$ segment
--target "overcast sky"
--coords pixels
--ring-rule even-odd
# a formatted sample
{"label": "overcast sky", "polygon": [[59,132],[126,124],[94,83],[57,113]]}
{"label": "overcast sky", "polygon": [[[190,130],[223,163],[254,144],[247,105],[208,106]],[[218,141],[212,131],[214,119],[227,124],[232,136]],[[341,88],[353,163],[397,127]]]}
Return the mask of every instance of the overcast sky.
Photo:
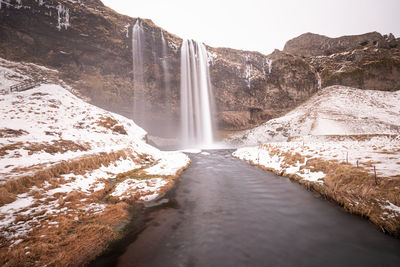
{"label": "overcast sky", "polygon": [[258,51],[268,55],[276,48],[282,50],[286,41],[306,32],[311,32],[326,35],[330,37],[336,37],[344,35],[359,34],[372,31],[377,31],[383,34],[392,32],[398,38],[400,34],[400,0],[276,0],[272,1],[266,0],[202,0],[198,1],[186,0],[102,0],[103,3],[120,13],[134,17],[147,18],[166,30],[183,38],[192,38],[215,47],[229,47],[238,49]]}

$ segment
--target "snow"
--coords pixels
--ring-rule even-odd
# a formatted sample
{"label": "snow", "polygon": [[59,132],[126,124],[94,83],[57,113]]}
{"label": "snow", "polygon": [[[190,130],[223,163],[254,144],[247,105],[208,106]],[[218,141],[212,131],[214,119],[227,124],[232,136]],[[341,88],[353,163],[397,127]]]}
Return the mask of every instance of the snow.
{"label": "snow", "polygon": [[9,87],[18,83],[25,79],[27,79],[27,77],[11,69],[0,66],[0,92],[4,90],[4,91],[8,92]]}
{"label": "snow", "polygon": [[318,85],[318,89],[321,90],[322,86],[322,80],[319,72],[317,72],[317,77]]}
{"label": "snow", "polygon": [[70,15],[69,14],[69,9],[65,7],[60,3],[59,3],[56,9],[58,17],[57,18],[57,24],[56,28],[60,31],[63,27],[66,31],[68,28],[69,25],[70,27],[69,19]]}
{"label": "snow", "polygon": [[[0,207],[0,235],[13,243],[20,238],[26,238],[29,232],[61,214],[76,216],[79,211],[88,214],[101,213],[108,204],[93,202],[92,194],[105,188],[109,181],[114,193],[124,199],[130,194],[142,194],[138,200],[148,201],[160,196],[161,188],[171,182],[170,177],[178,175],[191,161],[184,153],[177,151],[163,152],[145,143],[146,132],[132,121],[120,115],[109,112],[89,104],[70,92],[74,90],[62,84],[55,84],[52,78],[53,83],[43,83],[35,88],[21,92],[8,92],[0,97],[0,131],[12,131],[0,138],[0,148],[8,147],[0,157],[0,187],[10,179],[17,179],[23,176],[33,175],[38,171],[51,167],[59,163],[116,152],[124,152],[126,157],[122,156],[108,165],[75,174],[71,171],[56,178],[59,183],[44,181],[42,185],[32,187],[26,192],[16,196],[16,200]],[[0,58],[0,90],[30,78],[32,73],[40,71],[57,76],[57,72],[34,64],[12,62]],[[74,208],[62,206],[59,202],[71,191],[76,191],[88,197],[81,199]],[[139,169],[151,178],[131,179],[121,181],[116,178],[119,174]],[[104,126],[101,122],[107,119],[114,122],[116,126],[124,127],[126,134]],[[23,221],[15,221],[21,215],[25,217]]]}
{"label": "snow", "polygon": [[[145,131],[134,124],[134,122],[119,115],[107,112],[82,101],[60,86],[52,84],[43,84],[38,87],[27,91],[5,95],[2,98],[0,129],[6,128],[26,131],[26,134],[10,139],[0,140],[0,145],[9,145],[21,143],[26,144],[19,147],[18,153],[0,158],[0,173],[6,178],[10,168],[5,167],[12,164],[12,168],[24,168],[47,162],[57,162],[95,153],[117,151],[129,147],[135,150],[146,147],[142,140],[145,135]],[[80,145],[91,147],[86,151],[79,150],[53,154],[42,151],[29,155],[27,148],[31,144],[49,144],[61,140],[68,140]],[[117,134],[111,130],[98,125],[98,122],[107,117],[117,120],[127,131],[128,135]],[[18,175],[18,172],[12,172],[13,176]]]}
{"label": "snow", "polygon": [[[11,203],[4,205],[0,207],[0,214],[5,214],[10,213],[12,214],[24,209],[32,205],[34,201],[33,197],[28,197],[27,194],[23,194],[19,195],[18,199]],[[1,220],[0,222],[0,226],[5,226],[11,221],[5,220]]]}
{"label": "snow", "polygon": [[139,200],[149,201],[153,200],[159,196],[158,192],[159,192],[162,187],[168,184],[168,182],[161,178],[153,178],[146,180],[128,179],[118,184],[111,196],[118,197],[121,199],[128,199],[132,198],[132,194],[139,193],[140,195]]}
{"label": "snow", "polygon": [[[269,146],[282,152],[298,153],[307,158],[320,158],[327,161],[334,160],[341,162],[347,162],[355,166],[360,166],[370,173],[374,173],[374,165],[379,177],[390,177],[400,175],[400,169],[399,165],[400,159],[400,136],[365,136],[361,138],[356,136],[351,137],[341,136],[334,137],[322,136],[305,136],[289,142],[275,142],[267,143]],[[252,155],[242,159],[247,160],[254,160],[257,156],[259,152],[259,147],[252,147],[253,151],[248,148],[243,149]],[[263,149],[261,149],[262,156],[269,157],[267,152]],[[271,166],[266,166],[277,170],[279,169]],[[263,161],[261,165],[265,165]]]}
{"label": "snow", "polygon": [[124,26],[124,30],[126,34],[126,38],[129,38],[129,31],[130,23],[129,23]]}
{"label": "snow", "polygon": [[346,129],[344,127],[340,122],[327,118],[318,117],[314,122],[314,126],[310,133],[312,134],[310,135],[340,135],[344,133],[346,133]]}
{"label": "snow", "polygon": [[163,152],[164,157],[160,158],[159,157],[158,163],[153,166],[146,169],[145,172],[149,175],[156,175],[171,176],[176,175],[180,169],[184,166],[188,165],[190,163],[190,159],[185,155],[183,153],[169,152]]}
{"label": "snow", "polygon": [[400,91],[392,92],[388,92],[373,90],[364,90],[340,86],[331,86],[321,90],[306,102],[280,118],[273,119],[253,129],[244,132],[235,136],[231,137],[230,142],[242,145],[256,145],[261,143],[277,141],[286,141],[290,138],[294,137],[312,135],[350,135],[373,134],[400,134]]}
{"label": "snow", "polygon": [[394,212],[400,214],[400,207],[395,205],[389,201],[386,201],[385,204],[387,205],[381,205],[383,209],[389,210]]}
{"label": "snow", "polygon": [[295,174],[301,177],[302,179],[321,184],[323,184],[323,179],[325,176],[325,174],[321,172],[312,172],[311,170],[304,168],[300,171],[300,167],[304,167],[306,165],[306,161],[303,163],[298,162],[294,165],[288,165],[284,163],[284,157],[279,155],[271,155],[269,151],[261,147],[246,147],[236,150],[232,155],[235,157],[249,162],[258,165],[262,166],[268,169],[272,169],[278,173]]}
{"label": "snow", "polygon": [[[308,159],[317,158],[328,161],[346,162],[359,167],[372,174],[376,171],[379,177],[387,179],[400,175],[400,91],[394,92],[388,92],[358,89],[341,86],[332,86],[323,89],[306,102],[280,118],[273,119],[256,128],[230,138],[228,142],[246,146],[264,144],[257,147],[246,147],[238,149],[233,155],[239,158],[284,174],[296,175],[302,179],[323,184],[324,173],[318,172],[305,168]],[[306,161],[292,165],[284,164],[286,152],[293,154],[299,153]],[[272,150],[276,151],[270,154]]]}
{"label": "snow", "polygon": [[272,70],[272,59],[266,58],[266,63],[268,66],[268,74],[271,74]]}

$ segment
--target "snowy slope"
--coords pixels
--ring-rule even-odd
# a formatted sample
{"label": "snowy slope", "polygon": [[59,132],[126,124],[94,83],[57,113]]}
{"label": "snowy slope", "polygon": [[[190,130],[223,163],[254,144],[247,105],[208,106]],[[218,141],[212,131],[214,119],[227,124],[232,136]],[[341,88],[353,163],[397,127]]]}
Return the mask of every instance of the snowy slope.
{"label": "snowy slope", "polygon": [[352,212],[366,216],[383,229],[397,234],[400,218],[400,92],[388,92],[363,90],[339,86],[332,86],[322,90],[308,101],[282,117],[271,120],[260,126],[232,138],[228,141],[247,146],[234,151],[233,156],[283,176],[287,176],[333,199]]}
{"label": "snowy slope", "polygon": [[313,135],[348,135],[371,134],[400,134],[400,92],[388,92],[369,90],[364,90],[340,86],[331,86],[320,91],[306,102],[284,116],[269,121],[260,126],[235,136],[231,137],[230,141],[239,144],[249,145],[275,141],[286,141],[289,137]]}
{"label": "snowy slope", "polygon": [[[178,152],[163,152],[145,143],[146,132],[130,120],[124,117],[104,110],[87,103],[74,95],[61,84],[44,83],[36,88],[21,92],[13,92],[0,95],[0,234],[1,245],[14,246],[25,240],[33,229],[40,229],[49,224],[57,224],[57,217],[63,215],[82,217],[103,212],[108,207],[121,200],[136,201],[148,201],[156,198],[172,185],[174,179],[191,162],[185,154]],[[0,91],[31,77],[39,66],[11,62],[0,59]],[[71,207],[62,203],[73,191],[83,197]],[[109,204],[104,199],[113,199]],[[24,221],[17,220],[24,215]],[[52,71],[42,68],[43,72]]]}

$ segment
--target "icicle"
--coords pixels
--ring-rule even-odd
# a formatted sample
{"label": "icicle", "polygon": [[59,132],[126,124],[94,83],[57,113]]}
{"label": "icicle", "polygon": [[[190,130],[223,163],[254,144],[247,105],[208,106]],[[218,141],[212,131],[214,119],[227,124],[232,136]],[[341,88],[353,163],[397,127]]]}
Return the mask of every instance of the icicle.
{"label": "icicle", "polygon": [[268,66],[268,74],[271,74],[272,68],[272,60],[268,58],[267,57],[266,62]]}
{"label": "icicle", "polygon": [[126,38],[129,38],[129,31],[130,23],[129,23],[124,26],[126,34]]}
{"label": "icicle", "polygon": [[69,9],[63,6],[59,3],[56,9],[57,9],[57,15],[58,15],[57,19],[58,23],[56,27],[60,31],[62,28],[63,26],[67,31],[68,26],[70,26],[69,21]]}
{"label": "icicle", "polygon": [[318,73],[317,71],[318,83],[318,89],[320,90],[322,87],[322,81],[320,75],[319,71]]}

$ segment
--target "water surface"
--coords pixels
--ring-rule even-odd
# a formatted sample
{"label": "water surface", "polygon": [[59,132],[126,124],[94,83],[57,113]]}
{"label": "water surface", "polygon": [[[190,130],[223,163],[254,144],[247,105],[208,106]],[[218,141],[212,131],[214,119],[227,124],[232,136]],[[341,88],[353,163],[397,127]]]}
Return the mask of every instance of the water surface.
{"label": "water surface", "polygon": [[161,209],[151,214],[153,218],[146,228],[118,259],[117,266],[278,266],[400,266],[400,241],[380,232],[376,226],[364,219],[347,213],[335,204],[319,198],[300,185],[231,157],[232,150],[213,150],[210,155],[191,154],[192,164],[182,175],[173,197],[177,207]]}

